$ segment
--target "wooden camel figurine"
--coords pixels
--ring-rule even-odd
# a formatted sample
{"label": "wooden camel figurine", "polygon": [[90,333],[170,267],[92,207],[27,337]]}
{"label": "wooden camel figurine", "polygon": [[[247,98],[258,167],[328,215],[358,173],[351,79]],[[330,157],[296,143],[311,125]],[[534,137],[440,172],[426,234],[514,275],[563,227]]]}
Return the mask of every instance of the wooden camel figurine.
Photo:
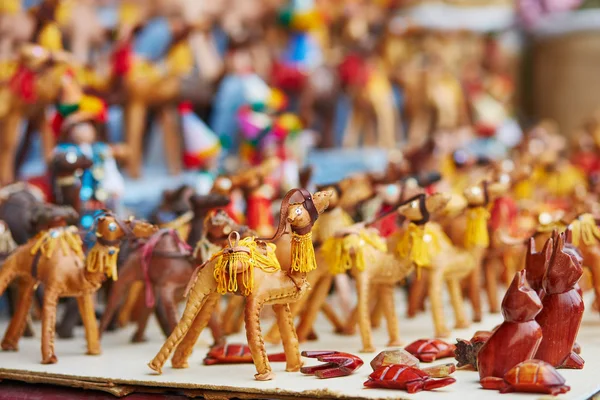
{"label": "wooden camel figurine", "polygon": [[17,350],[19,340],[22,335],[26,319],[32,300],[34,288],[41,282],[45,288],[42,314],[42,364],[57,363],[57,358],[54,352],[54,333],[56,321],[56,309],[59,297],[76,297],[86,332],[87,353],[93,355],[100,354],[100,345],[92,295],[98,290],[107,277],[117,280],[116,261],[118,254],[118,242],[128,235],[135,235],[148,229],[147,224],[135,221],[121,222],[109,214],[99,218],[95,232],[98,240],[85,259],[82,244],[76,227],[67,227],[55,228],[42,232],[17,249],[5,262],[0,274],[0,293],[4,292],[10,282],[17,278],[21,278],[19,306],[9,325],[1,344],[2,350]]}
{"label": "wooden camel figurine", "polygon": [[[142,164],[142,147],[147,114],[152,107],[157,111],[164,137],[165,155],[168,169],[171,174],[178,174],[181,169],[181,141],[177,117],[177,103],[193,96],[200,97],[208,104],[211,91],[204,82],[198,81],[192,85],[185,80],[191,76],[194,60],[192,51],[187,42],[188,36],[195,27],[185,23],[179,16],[170,20],[170,26],[174,39],[165,56],[165,73],[148,61],[136,56],[133,52],[133,46],[135,26],[128,24],[121,24],[120,31],[121,37],[115,46],[114,61],[110,87],[121,92],[126,96],[123,106],[125,118],[124,125],[127,145],[131,153],[128,162],[128,174],[135,179],[140,176]],[[196,87],[195,93],[189,93],[187,86]]]}
{"label": "wooden camel figurine", "polygon": [[[479,322],[482,318],[481,291],[482,282],[483,264],[486,253],[490,245],[490,235],[488,231],[488,222],[491,216],[490,209],[496,199],[507,191],[509,187],[506,183],[485,180],[475,185],[471,185],[463,191],[463,195],[466,200],[466,209],[458,217],[449,219],[445,226],[446,232],[456,246],[464,249],[473,255],[476,265],[469,279],[469,296],[473,309],[473,322]],[[493,293],[489,293],[488,287],[488,296],[497,296]]]}
{"label": "wooden camel figurine", "polygon": [[[226,239],[236,225],[232,226],[224,223],[219,225],[221,221],[211,224],[213,218],[206,218],[202,215],[197,215],[192,223],[197,219],[204,220],[208,231],[203,240],[199,240],[195,251],[172,229],[161,229],[148,238],[147,241],[130,254],[119,271],[120,279],[114,283],[109,295],[107,303],[100,327],[101,332],[105,331],[117,310],[119,303],[131,289],[133,284],[137,282],[143,282],[145,289],[141,294],[144,298],[144,304],[137,321],[137,329],[132,338],[132,342],[140,342],[145,341],[144,334],[150,314],[158,304],[165,313],[166,321],[161,327],[165,336],[170,335],[177,324],[177,305],[182,298],[183,291],[191,278],[196,266],[209,259],[212,254],[225,246]],[[222,196],[214,195],[197,196],[196,204],[219,206],[218,200],[222,200]],[[211,321],[210,327],[216,344],[222,340],[221,330],[216,318]],[[218,232],[220,227],[221,230],[228,228],[228,233]]]}
{"label": "wooden camel figurine", "polygon": [[[334,275],[328,265],[326,265],[327,260],[322,256],[321,246],[338,231],[351,226],[354,222],[348,213],[339,205],[343,202],[348,209],[355,205],[362,200],[362,196],[355,196],[353,192],[348,189],[348,181],[353,178],[347,178],[335,184],[324,185],[318,188],[322,191],[326,190],[332,193],[329,199],[329,206],[323,213],[313,228],[313,242],[317,248],[316,255],[319,267],[307,274],[307,280],[311,286],[311,291],[301,298],[291,306],[291,311],[294,318],[301,314],[300,321],[296,328],[297,335],[300,342],[307,340],[313,333],[313,325],[319,311],[326,307],[326,300],[334,280]],[[290,257],[290,247],[284,242],[285,236],[278,242],[277,253],[280,263],[286,265]],[[277,324],[273,324],[265,336],[265,340],[272,343],[278,342],[280,338]],[[335,314],[327,313],[328,317],[337,331],[343,330],[343,324]]]}
{"label": "wooden camel figurine", "polygon": [[[287,193],[282,202],[278,229],[271,241],[281,236],[286,226],[286,222],[290,224],[292,235],[291,268],[287,270],[280,267],[274,252],[275,246],[253,238],[247,238],[214,255],[209,261],[201,266],[196,277],[192,282],[188,295],[188,300],[182,317],[177,326],[154,358],[149,364],[150,368],[160,373],[164,364],[174,349],[172,364],[175,368],[185,368],[195,342],[208,321],[220,294],[231,292],[246,297],[245,319],[248,343],[257,372],[255,376],[257,380],[273,380],[274,375],[269,364],[261,332],[259,316],[261,309],[266,305],[272,305],[278,320],[286,357],[286,371],[299,371],[301,364],[298,343],[290,312],[289,303],[296,301],[309,289],[306,280],[307,272],[316,268],[316,264],[311,235],[312,226],[319,216],[327,207],[331,192],[318,192],[313,195],[303,189],[294,189]],[[292,196],[299,192],[304,200],[299,203],[290,203]]]}
{"label": "wooden camel figurine", "polygon": [[399,207],[398,212],[407,218],[408,226],[404,232],[400,231],[392,236],[390,240],[396,235],[401,235],[397,248],[401,256],[409,258],[415,265],[417,272],[417,278],[410,290],[409,301],[409,310],[415,310],[419,308],[425,290],[430,301],[435,333],[436,337],[447,337],[450,333],[445,321],[442,296],[442,287],[445,280],[447,285],[456,321],[456,328],[463,328],[469,325],[464,308],[460,282],[470,274],[475,266],[475,258],[468,252],[454,246],[439,224],[429,220],[432,213],[441,211],[450,201],[450,195],[438,193],[430,196],[425,202],[416,200],[406,205]]}
{"label": "wooden camel figurine", "polygon": [[17,69],[10,79],[9,84],[0,86],[0,96],[3,100],[0,106],[0,126],[3,132],[0,136],[0,185],[12,183],[15,178],[14,164],[18,145],[20,123],[24,120],[29,120],[41,133],[44,157],[49,157],[54,147],[54,137],[46,117],[46,110],[48,106],[56,102],[60,94],[62,83],[62,78],[68,67],[68,56],[62,52],[50,52],[39,46],[31,45],[24,45],[21,49]]}

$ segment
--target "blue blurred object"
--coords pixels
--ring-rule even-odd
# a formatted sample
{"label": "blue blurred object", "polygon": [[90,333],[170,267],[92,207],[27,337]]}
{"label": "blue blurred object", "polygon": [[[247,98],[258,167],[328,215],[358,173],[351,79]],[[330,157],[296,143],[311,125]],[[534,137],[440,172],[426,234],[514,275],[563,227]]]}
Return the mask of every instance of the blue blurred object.
{"label": "blue blurred object", "polygon": [[155,61],[161,59],[165,54],[172,40],[172,34],[166,18],[159,17],[149,21],[135,39],[134,48],[135,53],[147,59]]}

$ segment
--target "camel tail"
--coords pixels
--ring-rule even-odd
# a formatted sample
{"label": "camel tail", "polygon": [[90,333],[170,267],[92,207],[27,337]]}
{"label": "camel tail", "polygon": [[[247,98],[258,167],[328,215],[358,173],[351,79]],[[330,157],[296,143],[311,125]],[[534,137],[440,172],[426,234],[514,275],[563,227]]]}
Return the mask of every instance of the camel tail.
{"label": "camel tail", "polygon": [[187,334],[193,322],[206,301],[208,297],[208,293],[200,293],[195,286],[188,292],[188,299],[182,317],[173,331],[169,336],[157,354],[148,365],[152,369],[160,374],[162,373],[162,368],[174,350]]}

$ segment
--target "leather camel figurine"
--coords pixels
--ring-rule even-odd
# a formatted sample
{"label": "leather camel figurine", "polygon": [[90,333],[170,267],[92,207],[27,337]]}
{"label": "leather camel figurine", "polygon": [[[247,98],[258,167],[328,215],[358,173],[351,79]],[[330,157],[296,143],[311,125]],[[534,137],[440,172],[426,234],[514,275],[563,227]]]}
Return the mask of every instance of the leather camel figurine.
{"label": "leather camel figurine", "polygon": [[[177,326],[148,366],[160,374],[163,366],[174,350],[172,365],[176,368],[186,368],[188,359],[200,334],[210,318],[213,309],[221,294],[234,293],[246,298],[245,318],[248,343],[257,372],[256,380],[269,380],[274,378],[267,356],[261,332],[259,316],[261,309],[266,305],[272,305],[278,321],[286,356],[286,371],[299,371],[302,364],[295,331],[289,305],[302,296],[308,288],[306,277],[307,272],[317,267],[311,235],[312,225],[327,207],[331,192],[318,192],[313,195],[302,189],[294,189],[287,193],[282,202],[278,229],[269,242],[276,241],[283,233],[288,222],[292,231],[291,269],[282,269],[275,255],[275,245],[251,237],[234,243],[212,256],[210,260],[199,267],[196,277],[190,284],[187,303],[182,317]],[[292,197],[299,192],[303,196],[300,203],[291,203]]]}
{"label": "leather camel figurine", "polygon": [[85,258],[83,248],[76,226],[54,228],[41,232],[19,248],[7,258],[0,273],[0,293],[3,293],[10,282],[19,277],[21,281],[18,307],[9,325],[1,344],[3,350],[17,350],[19,340],[22,335],[26,318],[33,298],[33,289],[41,282],[45,287],[42,314],[42,363],[47,364],[58,362],[54,350],[54,337],[57,304],[60,297],[76,297],[86,333],[87,353],[92,355],[101,354],[97,324],[94,309],[93,295],[107,278],[117,279],[116,261],[119,242],[128,235],[135,235],[146,230],[148,226],[144,222],[132,221],[122,222],[109,214],[99,218],[95,230],[98,240]]}

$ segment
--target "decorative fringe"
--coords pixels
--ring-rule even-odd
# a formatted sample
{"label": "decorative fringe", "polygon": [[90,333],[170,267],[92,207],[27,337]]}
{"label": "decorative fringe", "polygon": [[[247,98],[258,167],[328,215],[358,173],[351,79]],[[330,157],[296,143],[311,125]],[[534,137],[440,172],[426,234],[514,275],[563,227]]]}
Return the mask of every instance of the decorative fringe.
{"label": "decorative fringe", "polygon": [[270,243],[265,245],[268,247],[265,255],[253,237],[241,239],[236,246],[245,247],[251,250],[249,254],[243,251],[229,252],[225,249],[218,252],[211,257],[209,261],[216,260],[214,271],[214,277],[217,282],[217,291],[221,294],[238,291],[238,274],[241,273],[242,287],[243,285],[242,294],[246,296],[252,293],[254,282],[254,268],[259,268],[265,272],[272,273],[280,270],[281,268],[275,254],[275,245]]}
{"label": "decorative fringe", "polygon": [[479,206],[477,207],[471,208],[466,211],[467,219],[465,242],[465,248],[470,249],[476,247],[481,247],[485,248],[489,247],[489,236],[487,224],[491,215],[485,206]]}
{"label": "decorative fringe", "polygon": [[600,230],[596,224],[595,220],[592,214],[587,213],[580,216],[569,225],[572,230],[572,244],[575,246],[579,246],[582,241],[587,246],[594,246],[600,239]]}
{"label": "decorative fringe", "polygon": [[70,251],[81,257],[84,255],[82,245],[82,241],[79,235],[76,227],[71,226],[66,228],[56,228],[40,232],[36,237],[36,241],[31,249],[31,255],[35,255],[39,250],[46,258],[51,258],[58,246],[66,257]]}
{"label": "decorative fringe", "polygon": [[324,242],[321,249],[321,253],[332,274],[338,274],[343,273],[353,267],[351,250],[354,250],[354,266],[360,271],[364,271],[366,264],[364,251],[367,245],[382,252],[387,252],[387,247],[386,243],[376,231],[370,230],[362,230],[356,234],[351,234],[344,237],[331,237]]}
{"label": "decorative fringe", "polygon": [[304,235],[299,235],[292,232],[291,253],[291,269],[296,272],[305,273],[315,270],[317,267],[314,248],[312,241],[312,233],[310,232]]}
{"label": "decorative fringe", "polygon": [[397,248],[398,254],[402,257],[408,258],[417,268],[417,279],[420,279],[420,268],[430,267],[432,254],[437,254],[439,247],[438,238],[422,225],[417,225],[411,222],[398,244]]}
{"label": "decorative fringe", "polygon": [[119,247],[111,246],[104,246],[96,243],[87,255],[86,262],[86,268],[89,273],[105,273],[108,278],[112,278],[114,282],[118,279],[117,266],[117,260],[119,252]]}

